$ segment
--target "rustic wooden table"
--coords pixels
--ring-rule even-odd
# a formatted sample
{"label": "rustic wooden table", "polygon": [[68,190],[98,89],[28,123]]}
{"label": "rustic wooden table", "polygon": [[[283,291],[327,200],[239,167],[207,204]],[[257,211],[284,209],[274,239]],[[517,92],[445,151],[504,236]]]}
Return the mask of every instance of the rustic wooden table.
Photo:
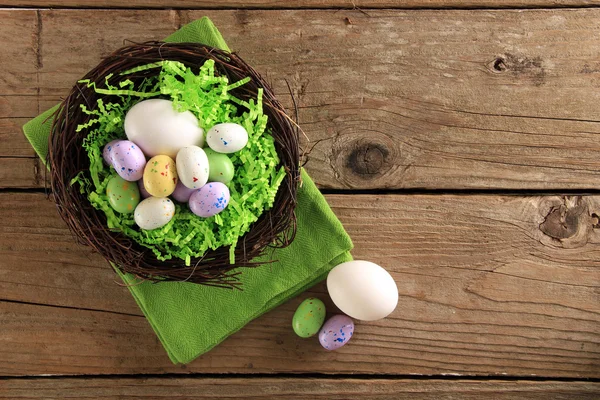
{"label": "rustic wooden table", "polygon": [[[404,0],[341,1],[337,0],[249,1],[135,0],[125,3],[115,0],[0,0],[0,351],[0,398],[130,398],[139,396],[181,398],[260,398],[535,399],[600,399],[600,90],[600,0]],[[213,19],[232,48],[268,78],[287,107],[292,104],[285,80],[289,81],[299,105],[300,123],[314,147],[306,167],[355,241],[354,256],[387,266],[399,285],[400,306],[389,318],[372,323],[359,323],[352,343],[336,352],[324,352],[317,342],[298,339],[289,324],[299,297],[256,320],[215,349],[187,366],[173,365],[130,295],[99,256],[77,245],[46,195],[44,169],[21,133],[22,124],[61,99],[78,78],[124,42],[163,38],[184,24],[205,15]],[[323,283],[309,292],[327,299]]]}

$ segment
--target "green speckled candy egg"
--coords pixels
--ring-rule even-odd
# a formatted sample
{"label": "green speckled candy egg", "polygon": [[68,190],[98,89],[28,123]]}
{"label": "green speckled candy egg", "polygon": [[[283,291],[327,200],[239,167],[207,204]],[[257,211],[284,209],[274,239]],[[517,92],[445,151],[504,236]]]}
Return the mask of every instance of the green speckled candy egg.
{"label": "green speckled candy egg", "polygon": [[297,309],[293,317],[292,324],[294,330],[297,335],[303,338],[307,338],[317,334],[324,322],[326,311],[324,303],[320,300],[316,298],[308,298],[301,303]]}
{"label": "green speckled candy egg", "polygon": [[230,182],[233,178],[234,174],[234,166],[227,154],[219,153],[209,148],[205,148],[204,150],[208,159],[209,167],[209,173],[208,182],[221,182],[226,184]]}
{"label": "green speckled candy egg", "polygon": [[140,200],[140,194],[138,186],[136,182],[129,182],[117,175],[114,175],[108,182],[106,193],[108,197],[108,200],[112,208],[119,213],[133,213]]}

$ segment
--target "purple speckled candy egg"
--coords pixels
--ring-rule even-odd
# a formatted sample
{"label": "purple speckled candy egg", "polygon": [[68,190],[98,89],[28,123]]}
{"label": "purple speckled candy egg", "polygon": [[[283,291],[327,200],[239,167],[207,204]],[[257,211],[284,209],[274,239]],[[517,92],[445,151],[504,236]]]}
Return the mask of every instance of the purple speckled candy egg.
{"label": "purple speckled candy egg", "polygon": [[230,193],[228,187],[224,184],[220,182],[209,182],[201,188],[195,191],[191,196],[189,200],[189,206],[192,212],[198,216],[207,218],[215,215],[223,211],[228,204],[230,199]]}
{"label": "purple speckled candy egg", "polygon": [[105,145],[105,146],[103,150],[103,158],[107,165],[112,165],[112,153],[113,147],[117,142],[122,141],[117,139],[112,141]]}
{"label": "purple speckled candy egg", "polygon": [[113,166],[118,174],[125,180],[130,181],[135,181],[142,179],[146,163],[146,159],[141,149],[133,142],[126,140],[122,140],[115,143],[110,151]]}
{"label": "purple speckled candy egg", "polygon": [[148,193],[144,186],[143,179],[141,179],[137,181],[137,183],[139,188],[140,194],[143,199],[150,197],[151,197],[150,193]]}
{"label": "purple speckled candy egg", "polygon": [[189,200],[193,192],[194,192],[199,189],[191,189],[187,187],[183,184],[181,180],[179,180],[174,191],[171,196],[177,201],[181,203],[187,203]]}
{"label": "purple speckled candy egg", "polygon": [[353,334],[354,330],[354,324],[351,318],[345,315],[335,315],[325,322],[319,333],[319,342],[325,349],[330,351],[335,350],[345,345],[349,341]]}

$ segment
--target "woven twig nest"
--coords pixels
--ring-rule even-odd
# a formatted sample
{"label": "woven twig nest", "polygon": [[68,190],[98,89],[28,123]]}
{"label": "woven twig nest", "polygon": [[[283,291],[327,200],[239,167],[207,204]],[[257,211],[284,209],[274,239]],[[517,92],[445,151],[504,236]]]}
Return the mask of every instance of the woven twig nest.
{"label": "woven twig nest", "polygon": [[[123,271],[151,281],[185,281],[208,285],[233,287],[238,284],[238,273],[231,270],[240,267],[255,267],[261,265],[253,259],[266,253],[268,249],[284,247],[290,244],[295,234],[296,222],[294,213],[299,176],[299,152],[298,135],[293,123],[275,97],[271,88],[256,71],[236,55],[207,46],[193,43],[172,44],[157,41],[123,47],[106,58],[83,78],[100,85],[106,82],[114,84],[120,79],[119,73],[140,66],[165,60],[178,61],[193,69],[199,69],[209,58],[215,61],[215,74],[228,77],[231,83],[247,77],[251,78],[250,82],[231,91],[232,95],[242,100],[257,99],[258,88],[263,88],[264,114],[268,116],[268,126],[273,136],[280,164],[287,174],[280,186],[271,209],[265,211],[238,242],[235,248],[235,264],[230,264],[230,249],[225,247],[207,251],[203,257],[192,259],[189,266],[179,259],[159,260],[152,251],[121,233],[108,229],[105,214],[91,205],[85,194],[71,184],[76,175],[89,173],[90,161],[82,146],[85,132],[77,132],[77,126],[87,123],[91,116],[82,111],[81,104],[88,107],[104,97],[87,84],[77,83],[62,103],[55,117],[49,144],[49,160],[51,171],[51,186],[60,215],[77,238],[84,244],[90,246]],[[156,69],[147,69],[127,75],[135,83],[159,73]]]}

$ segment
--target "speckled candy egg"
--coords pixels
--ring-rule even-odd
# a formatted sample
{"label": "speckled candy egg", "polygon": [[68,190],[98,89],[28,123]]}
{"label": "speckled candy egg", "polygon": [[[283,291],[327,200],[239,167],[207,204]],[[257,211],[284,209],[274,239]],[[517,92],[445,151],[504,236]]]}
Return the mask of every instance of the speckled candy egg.
{"label": "speckled candy egg", "polygon": [[162,227],[171,221],[175,213],[175,204],[168,198],[149,197],[141,202],[139,204],[135,210],[134,219],[137,225],[144,230],[150,230]]}
{"label": "speckled candy egg", "polygon": [[311,337],[318,333],[325,319],[326,309],[324,303],[320,300],[316,298],[308,298],[301,303],[294,314],[292,321],[292,326],[295,333],[299,336],[303,338]]}
{"label": "speckled candy egg", "polygon": [[238,151],[245,147],[248,141],[248,133],[244,127],[238,124],[232,123],[222,123],[214,126],[207,132],[206,141],[210,148],[219,153],[233,153]]}
{"label": "speckled candy egg", "polygon": [[208,177],[209,181],[217,182],[228,183],[232,180],[234,176],[234,172],[235,168],[231,160],[228,155],[221,153],[216,152],[208,147],[204,149],[208,160],[209,168],[209,175]]}
{"label": "speckled candy egg", "polygon": [[143,176],[144,185],[148,193],[156,197],[166,197],[172,194],[175,189],[178,179],[175,162],[169,157],[164,155],[160,155],[152,158],[147,162]]}
{"label": "speckled candy egg", "polygon": [[110,152],[110,157],[112,161],[112,165],[117,173],[124,179],[128,181],[136,181],[143,178],[144,168],[146,164],[146,159],[141,149],[131,141],[125,140],[121,140],[112,144]]}
{"label": "speckled candy egg", "polygon": [[106,164],[110,166],[111,164],[112,166],[112,153],[113,145],[121,140],[117,139],[110,142],[104,146],[103,153],[103,158]]}
{"label": "speckled candy egg", "polygon": [[319,343],[327,350],[335,350],[345,345],[349,341],[353,334],[354,330],[354,324],[351,318],[345,315],[336,315],[332,317],[324,324],[319,333]]}
{"label": "speckled candy egg", "polygon": [[133,213],[140,200],[140,193],[136,183],[127,181],[117,175],[115,175],[109,180],[106,191],[109,203],[114,210],[120,213]]}
{"label": "speckled candy egg", "polygon": [[174,191],[171,195],[172,198],[181,203],[187,203],[192,194],[193,193],[198,189],[191,189],[182,184],[179,180]]}
{"label": "speckled candy egg", "polygon": [[209,164],[207,156],[202,148],[194,146],[183,147],[177,154],[176,161],[178,175],[180,182],[187,187],[193,189],[199,189],[205,185],[208,181],[209,171]]}
{"label": "speckled candy egg", "polygon": [[199,127],[197,118],[189,111],[179,112],[174,109],[173,101],[162,99],[147,99],[136,104],[125,114],[124,129],[128,139],[136,143],[149,158],[159,155],[166,155],[174,159],[181,148],[192,145],[203,146],[204,142],[204,130]]}
{"label": "speckled candy egg", "polygon": [[228,188],[225,184],[218,182],[210,182],[192,194],[189,200],[189,206],[192,212],[198,216],[206,218],[211,217],[223,211],[228,204],[230,199],[230,193]]}
{"label": "speckled candy egg", "polygon": [[144,199],[145,199],[152,196],[147,192],[147,191],[144,186],[143,179],[141,179],[137,181],[137,182],[141,197]]}

